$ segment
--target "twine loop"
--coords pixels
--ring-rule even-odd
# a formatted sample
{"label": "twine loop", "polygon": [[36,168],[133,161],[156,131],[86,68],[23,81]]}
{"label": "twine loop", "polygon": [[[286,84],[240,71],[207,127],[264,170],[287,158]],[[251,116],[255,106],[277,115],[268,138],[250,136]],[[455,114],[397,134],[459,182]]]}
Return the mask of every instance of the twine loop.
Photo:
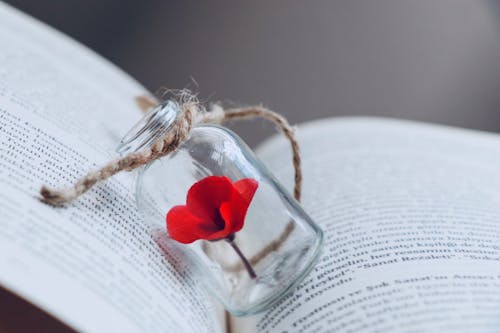
{"label": "twine loop", "polygon": [[[216,103],[208,112],[191,94],[183,94],[180,99],[180,110],[170,130],[148,147],[111,161],[100,168],[87,174],[81,178],[72,186],[65,189],[58,190],[43,186],[40,191],[40,201],[55,206],[61,206],[79,197],[99,182],[103,181],[122,171],[131,171],[136,169],[173,152],[188,138],[193,127],[202,124],[221,124],[235,120],[244,120],[258,118],[262,118],[272,122],[283,135],[287,138],[291,145],[295,175],[294,197],[299,202],[301,197],[302,175],[299,147],[293,129],[285,118],[275,112],[261,106],[256,106],[237,108],[224,109]],[[145,97],[139,97],[137,101],[142,110],[147,110],[158,104]]]}

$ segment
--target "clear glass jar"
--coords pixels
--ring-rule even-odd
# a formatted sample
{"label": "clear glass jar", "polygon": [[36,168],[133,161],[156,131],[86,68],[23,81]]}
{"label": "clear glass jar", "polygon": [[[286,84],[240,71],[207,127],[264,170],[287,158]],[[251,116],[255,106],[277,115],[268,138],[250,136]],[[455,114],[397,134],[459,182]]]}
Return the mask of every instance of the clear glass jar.
{"label": "clear glass jar", "polygon": [[[295,200],[276,180],[238,136],[224,127],[212,125],[202,125],[193,128],[188,139],[171,154],[153,162],[139,170],[136,189],[136,196],[138,208],[151,228],[152,233],[164,237],[170,251],[174,251],[191,265],[194,271],[214,296],[222,302],[226,309],[235,315],[250,315],[267,309],[295,287],[309,272],[318,256],[322,241],[322,232]],[[216,203],[217,228],[222,229],[226,216],[233,214],[217,205],[221,188],[231,183],[237,188],[236,182],[243,179],[254,186],[250,189],[255,192],[246,195],[250,205],[229,206],[229,211],[240,208],[243,226],[240,230],[215,240],[197,240],[187,244],[182,244],[168,236],[166,216],[175,215],[169,213],[173,207],[186,205],[187,195],[194,184],[208,178],[216,181],[213,188],[205,189],[202,195],[206,196],[203,200]],[[142,120],[127,133],[117,150],[121,154],[126,154],[146,147],[168,131],[180,110],[177,102],[167,101],[147,113]]]}

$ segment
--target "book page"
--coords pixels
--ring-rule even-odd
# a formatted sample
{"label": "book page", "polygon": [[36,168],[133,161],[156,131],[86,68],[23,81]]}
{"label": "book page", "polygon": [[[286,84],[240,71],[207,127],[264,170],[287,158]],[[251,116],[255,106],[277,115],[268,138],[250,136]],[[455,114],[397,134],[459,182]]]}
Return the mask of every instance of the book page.
{"label": "book page", "polygon": [[167,251],[162,238],[150,234],[136,208],[133,189],[133,176],[129,174],[120,175],[92,190],[78,201],[63,208],[53,208],[39,202],[37,196],[41,184],[57,187],[68,186],[79,177],[110,159],[121,137],[140,118],[140,112],[134,103],[134,97],[145,92],[143,88],[113,66],[86,49],[62,35],[5,5],[0,3],[0,195],[0,284],[36,304],[78,330],[92,332],[223,332],[217,321],[213,304],[177,254]]}
{"label": "book page", "polygon": [[[233,326],[249,332],[497,332],[500,328],[500,139],[499,135],[403,121],[363,118],[349,118],[320,121],[298,128],[302,151],[304,174],[303,205],[325,232],[324,248],[318,264],[297,290],[269,311],[255,318],[234,322]],[[288,188],[292,188],[293,173],[289,155],[282,153],[289,150],[286,142],[279,137],[260,149],[264,161]]]}

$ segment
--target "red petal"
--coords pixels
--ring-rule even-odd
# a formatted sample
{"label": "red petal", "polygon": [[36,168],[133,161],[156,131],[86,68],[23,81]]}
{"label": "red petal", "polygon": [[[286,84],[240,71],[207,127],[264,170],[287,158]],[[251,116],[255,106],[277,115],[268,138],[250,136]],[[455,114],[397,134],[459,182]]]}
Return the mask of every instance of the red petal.
{"label": "red petal", "polygon": [[216,222],[218,211],[222,202],[229,201],[231,197],[232,189],[232,184],[229,178],[222,176],[209,176],[195,183],[189,190],[187,196],[187,206],[192,213],[204,219]]}
{"label": "red petal", "polygon": [[258,186],[258,182],[254,179],[249,178],[245,178],[238,181],[234,183],[234,187],[238,192],[244,200],[250,203],[256,191]]}
{"label": "red petal", "polygon": [[199,239],[209,239],[209,236],[220,230],[215,224],[210,221],[204,220],[195,215],[185,206],[174,206],[168,213],[166,218],[167,222],[167,228],[169,236],[176,241],[187,244]]}
{"label": "red petal", "polygon": [[231,202],[224,202],[219,209],[221,217],[222,217],[225,223],[224,229],[222,230],[221,234],[224,234],[223,238],[234,232],[234,224],[235,220],[234,217],[235,213],[234,208]]}
{"label": "red petal", "polygon": [[229,178],[222,176],[209,176],[195,183],[189,190],[187,196],[187,206],[175,206],[167,213],[167,227],[170,237],[182,243],[190,243],[199,239],[213,240],[227,237],[231,234],[240,230],[243,226],[245,217],[249,206],[258,187],[258,181],[248,178],[238,181],[233,184]]}
{"label": "red petal", "polygon": [[232,215],[231,232],[236,232],[240,230],[243,226],[246,214],[249,206],[258,187],[258,183],[255,179],[246,178],[238,181],[234,183],[235,193],[233,193],[231,200],[232,211]]}

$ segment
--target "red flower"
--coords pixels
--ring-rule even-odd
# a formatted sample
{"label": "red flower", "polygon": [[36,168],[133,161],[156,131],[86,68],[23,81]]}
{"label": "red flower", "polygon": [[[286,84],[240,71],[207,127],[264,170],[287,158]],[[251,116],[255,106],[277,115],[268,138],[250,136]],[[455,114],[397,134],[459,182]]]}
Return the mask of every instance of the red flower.
{"label": "red flower", "polygon": [[223,176],[209,176],[193,184],[189,190],[187,196],[186,205],[182,205],[171,208],[166,217],[167,225],[167,229],[170,237],[179,242],[187,244],[199,239],[212,240],[224,238],[240,230],[243,226],[247,210],[258,186],[258,182],[256,180],[249,178],[242,179],[234,183],[227,177]]}

